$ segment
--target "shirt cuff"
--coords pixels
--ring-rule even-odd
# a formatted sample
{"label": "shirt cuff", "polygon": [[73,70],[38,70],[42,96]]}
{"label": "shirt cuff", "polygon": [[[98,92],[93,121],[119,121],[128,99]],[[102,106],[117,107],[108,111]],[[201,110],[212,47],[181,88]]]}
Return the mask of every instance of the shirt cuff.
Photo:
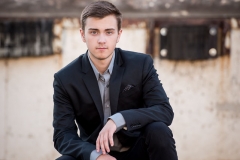
{"label": "shirt cuff", "polygon": [[96,160],[101,154],[102,156],[102,152],[101,149],[98,153],[96,150],[93,150],[90,155],[90,160]]}
{"label": "shirt cuff", "polygon": [[117,129],[116,128],[115,134],[117,132],[125,126],[126,124],[125,120],[121,113],[117,113],[113,115],[109,117],[109,118],[113,120],[116,125]]}

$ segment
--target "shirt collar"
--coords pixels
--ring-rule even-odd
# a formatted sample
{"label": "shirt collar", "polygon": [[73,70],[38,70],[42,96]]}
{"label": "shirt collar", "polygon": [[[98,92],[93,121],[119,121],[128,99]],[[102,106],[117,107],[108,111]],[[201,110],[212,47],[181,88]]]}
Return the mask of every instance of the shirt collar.
{"label": "shirt collar", "polygon": [[[93,70],[95,75],[98,81],[100,73],[99,72],[95,66],[90,58],[89,54],[89,50],[87,53],[88,58]],[[108,72],[111,76],[114,64],[115,56],[115,52],[114,50],[112,58],[108,67],[108,68],[104,73]]]}

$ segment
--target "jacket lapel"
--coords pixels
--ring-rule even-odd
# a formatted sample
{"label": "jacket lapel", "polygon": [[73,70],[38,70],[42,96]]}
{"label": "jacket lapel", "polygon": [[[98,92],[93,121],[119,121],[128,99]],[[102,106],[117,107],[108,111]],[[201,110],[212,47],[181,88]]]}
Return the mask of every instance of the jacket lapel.
{"label": "jacket lapel", "polygon": [[83,76],[83,80],[94,102],[96,106],[100,116],[102,122],[102,124],[104,119],[102,103],[99,89],[97,80],[93,70],[92,69],[89,60],[87,56],[87,54],[86,53],[83,57],[82,62],[82,72],[85,73],[85,76]]}
{"label": "jacket lapel", "polygon": [[115,52],[115,61],[113,71],[110,79],[109,88],[110,103],[111,107],[111,113],[112,115],[116,113],[117,111],[118,100],[119,96],[120,90],[122,79],[123,74],[125,69],[123,65],[122,65],[123,63],[120,51],[118,50],[120,49],[116,49]]}

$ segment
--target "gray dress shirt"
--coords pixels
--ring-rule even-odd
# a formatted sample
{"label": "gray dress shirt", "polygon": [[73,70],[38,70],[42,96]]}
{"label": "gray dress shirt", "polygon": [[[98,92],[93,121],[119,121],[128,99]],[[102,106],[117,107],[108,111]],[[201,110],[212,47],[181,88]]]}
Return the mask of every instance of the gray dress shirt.
{"label": "gray dress shirt", "polygon": [[[104,117],[104,126],[107,121],[110,117],[113,120],[117,127],[116,132],[123,128],[125,125],[126,124],[124,119],[121,113],[117,113],[111,116],[111,110],[109,92],[109,83],[113,68],[114,64],[115,56],[115,51],[107,70],[102,74],[100,74],[94,65],[89,56],[89,52],[88,55],[88,57],[91,65],[96,77],[98,84],[102,102]],[[110,150],[113,151],[117,151],[122,152],[127,150],[130,148],[123,147],[121,143],[119,141],[116,135],[114,133],[113,138],[114,142],[114,146],[110,146]],[[102,151],[98,152],[95,150],[91,151],[90,160],[96,160],[98,156],[99,156],[103,153],[101,152]]]}

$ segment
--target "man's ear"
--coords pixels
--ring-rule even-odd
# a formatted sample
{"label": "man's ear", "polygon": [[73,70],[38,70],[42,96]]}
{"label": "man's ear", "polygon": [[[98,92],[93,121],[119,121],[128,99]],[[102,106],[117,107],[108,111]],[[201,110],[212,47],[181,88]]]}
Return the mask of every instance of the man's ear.
{"label": "man's ear", "polygon": [[80,27],[80,31],[81,37],[83,42],[86,42],[84,32],[85,31],[81,28]]}
{"label": "man's ear", "polygon": [[122,30],[121,28],[118,32],[117,43],[119,42],[122,32]]}

